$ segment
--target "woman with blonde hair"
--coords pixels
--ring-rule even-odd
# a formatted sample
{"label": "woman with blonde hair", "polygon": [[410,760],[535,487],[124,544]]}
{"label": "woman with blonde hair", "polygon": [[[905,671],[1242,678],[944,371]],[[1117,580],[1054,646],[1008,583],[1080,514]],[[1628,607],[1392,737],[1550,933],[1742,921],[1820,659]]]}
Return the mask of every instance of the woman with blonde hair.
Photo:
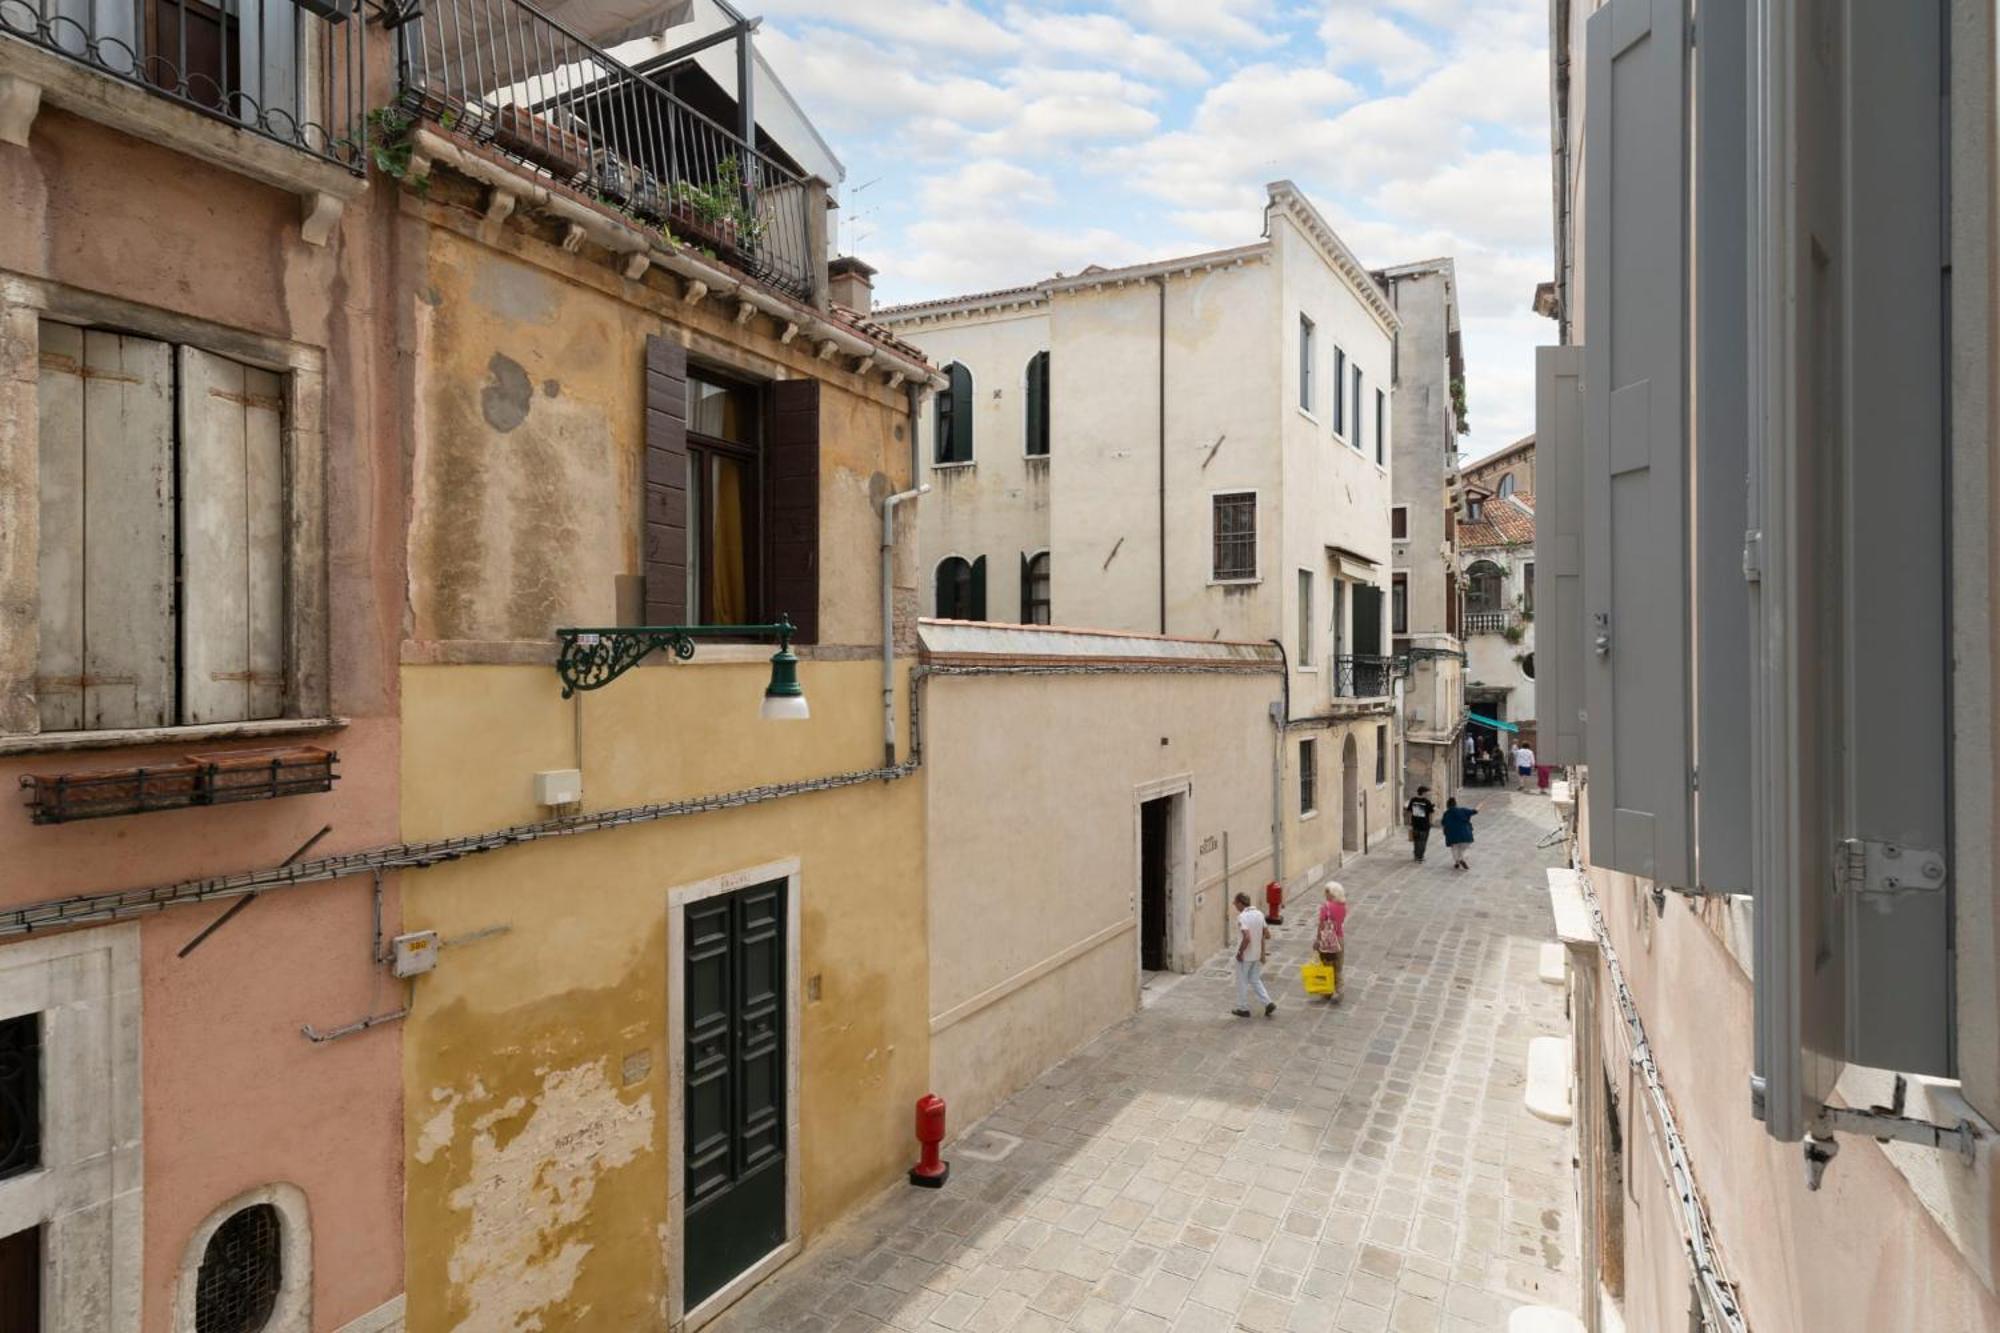
{"label": "woman with blonde hair", "polygon": [[1315,949],[1320,963],[1334,970],[1334,987],[1328,998],[1330,1004],[1340,1003],[1340,968],[1344,951],[1344,931],[1347,914],[1345,887],[1337,881],[1328,881],[1324,887],[1324,900],[1319,909],[1315,940]]}

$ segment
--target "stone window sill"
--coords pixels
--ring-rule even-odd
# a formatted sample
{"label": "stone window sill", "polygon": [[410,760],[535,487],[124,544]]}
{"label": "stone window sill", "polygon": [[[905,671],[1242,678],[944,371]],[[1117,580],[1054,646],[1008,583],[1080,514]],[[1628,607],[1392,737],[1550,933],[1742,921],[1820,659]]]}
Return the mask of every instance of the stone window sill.
{"label": "stone window sill", "polygon": [[36,734],[0,736],[0,756],[40,754],[243,739],[297,736],[338,731],[349,725],[344,717],[298,718],[174,727],[58,732]]}

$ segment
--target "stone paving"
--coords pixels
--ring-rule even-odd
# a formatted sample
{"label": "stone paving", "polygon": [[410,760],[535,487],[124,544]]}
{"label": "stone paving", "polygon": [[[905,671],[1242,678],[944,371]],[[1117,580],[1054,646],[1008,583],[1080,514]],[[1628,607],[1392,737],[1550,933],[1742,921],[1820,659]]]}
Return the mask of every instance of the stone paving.
{"label": "stone paving", "polygon": [[[1469,872],[1454,872],[1436,835],[1421,867],[1400,840],[1341,869],[1351,911],[1342,1004],[1306,999],[1298,983],[1317,900],[1300,899],[1275,937],[1266,980],[1280,1007],[1275,1019],[1230,1017],[1234,988],[1223,954],[1044,1075],[951,1145],[952,1178],[941,1192],[898,1186],[839,1226],[712,1326],[721,1330],[1119,1330],[1465,1333],[1501,1328],[1522,1303],[1576,1308],[1577,1271],[1566,1130],[1532,1118],[1522,1105],[1528,1040],[1566,1031],[1561,990],[1537,980],[1539,946],[1552,936],[1543,871],[1559,854],[1536,844],[1558,821],[1546,797],[1475,789],[1468,797],[1480,810]],[[1004,1145],[1020,1142],[997,1162],[965,1154]]]}

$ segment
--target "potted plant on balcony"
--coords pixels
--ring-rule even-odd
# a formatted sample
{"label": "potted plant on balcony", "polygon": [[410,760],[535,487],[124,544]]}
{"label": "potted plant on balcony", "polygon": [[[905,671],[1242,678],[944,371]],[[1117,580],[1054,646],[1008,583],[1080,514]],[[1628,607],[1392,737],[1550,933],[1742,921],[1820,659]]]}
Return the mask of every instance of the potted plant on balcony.
{"label": "potted plant on balcony", "polygon": [[588,131],[581,126],[572,127],[514,104],[508,104],[500,109],[493,123],[492,142],[505,152],[546,169],[557,179],[566,181],[583,174],[591,163],[591,146]]}
{"label": "potted plant on balcony", "polygon": [[720,255],[733,258],[755,251],[766,225],[749,201],[738,159],[732,155],[718,163],[712,180],[707,185],[684,179],[676,183],[668,218],[681,229],[711,244]]}

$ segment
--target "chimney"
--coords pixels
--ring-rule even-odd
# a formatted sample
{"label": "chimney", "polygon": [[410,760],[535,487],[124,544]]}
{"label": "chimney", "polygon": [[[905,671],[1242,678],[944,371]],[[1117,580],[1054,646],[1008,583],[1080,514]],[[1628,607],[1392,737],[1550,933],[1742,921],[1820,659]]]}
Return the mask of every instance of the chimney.
{"label": "chimney", "polygon": [[863,315],[870,313],[872,306],[872,277],[878,271],[855,256],[840,256],[828,263],[829,289],[832,302]]}

